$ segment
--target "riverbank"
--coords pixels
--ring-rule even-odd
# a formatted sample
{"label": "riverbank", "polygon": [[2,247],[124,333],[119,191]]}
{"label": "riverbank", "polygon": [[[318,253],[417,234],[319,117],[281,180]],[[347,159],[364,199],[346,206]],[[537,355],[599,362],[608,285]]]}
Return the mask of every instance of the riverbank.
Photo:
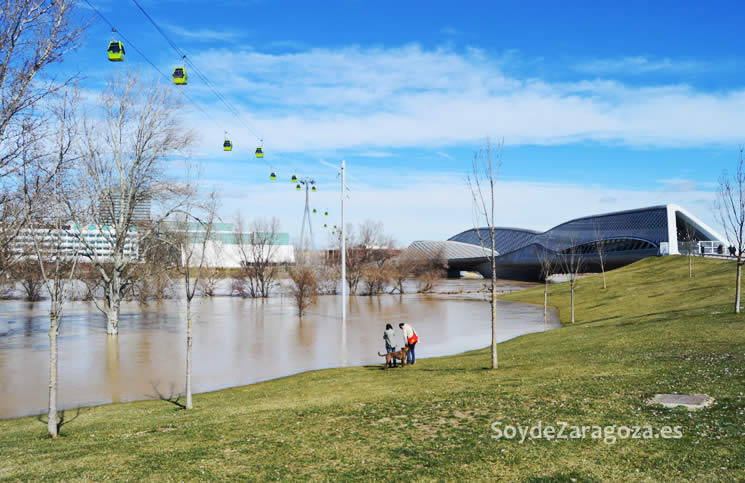
{"label": "riverbank", "polygon": [[[222,479],[226,478],[281,479],[466,479],[657,480],[665,479],[736,480],[745,470],[745,396],[742,389],[745,376],[745,319],[731,313],[732,263],[697,259],[693,279],[687,279],[687,261],[680,256],[646,260],[608,274],[609,290],[596,289],[598,277],[583,278],[577,290],[577,323],[554,331],[526,335],[500,344],[500,370],[488,371],[489,349],[424,360],[404,369],[381,370],[380,365],[314,371],[268,382],[195,396],[195,409],[187,412],[166,401],[148,401],[68,411],[60,440],[45,439],[45,427],[34,418],[0,421],[0,478],[129,479]],[[594,439],[546,440],[497,440],[491,425],[498,421],[500,425],[570,425],[680,427],[682,438],[619,439],[612,443]],[[657,392],[706,393],[717,399],[713,406],[700,412],[649,407],[644,402]],[[567,312],[563,286],[552,286],[551,303],[557,305],[563,320]],[[542,301],[542,286],[507,297]]]}
{"label": "riverbank", "polygon": [[[341,297],[325,295],[299,321],[292,299],[277,297],[261,300],[232,297],[197,298],[193,304],[194,370],[193,392],[198,393],[239,386],[313,370],[378,363],[382,344],[382,331],[386,322],[406,321],[412,323],[426,343],[419,345],[419,358],[457,354],[482,347],[490,332],[489,306],[477,292],[471,300],[465,292],[479,287],[453,280],[445,287],[458,295],[392,295],[348,298],[346,325],[341,322]],[[171,396],[184,392],[185,337],[184,302],[179,300],[167,300],[144,307],[137,303],[123,303],[119,337],[106,336],[104,316],[89,302],[71,302],[66,305],[60,333],[59,356],[60,361],[58,407],[66,409]],[[35,303],[0,301],[0,384],[5,394],[0,399],[0,420],[45,413],[48,401],[46,379],[48,372],[48,302]],[[544,330],[540,308],[516,302],[499,304],[499,316],[503,321],[496,336],[502,341],[527,333]],[[558,317],[552,312],[548,327],[559,327]]]}

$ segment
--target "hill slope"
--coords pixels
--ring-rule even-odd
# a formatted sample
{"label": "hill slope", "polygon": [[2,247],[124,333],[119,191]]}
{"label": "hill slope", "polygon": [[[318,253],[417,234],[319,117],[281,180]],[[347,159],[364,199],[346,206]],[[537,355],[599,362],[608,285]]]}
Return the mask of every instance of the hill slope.
{"label": "hill slope", "polygon": [[[697,259],[693,279],[688,280],[686,261],[681,256],[647,260],[608,274],[609,290],[597,289],[598,277],[581,280],[577,296],[578,323],[548,333],[530,334],[500,345],[500,370],[488,371],[488,349],[447,357],[419,361],[414,367],[384,371],[378,366],[316,371],[259,384],[195,396],[195,410],[187,412],[161,400],[87,408],[62,429],[65,437],[54,441],[44,438],[45,427],[33,418],[0,421],[0,478],[37,479],[41,477],[80,478],[224,479],[228,477],[342,479],[475,479],[544,480],[739,479],[745,472],[745,316],[734,317],[730,303],[734,267],[726,262]],[[682,439],[607,439],[529,440],[492,439],[494,422],[499,430],[510,424],[600,426],[651,426],[657,433],[664,426],[679,426]],[[715,406],[699,412],[648,407],[644,401],[657,392],[708,393],[717,399]],[[566,314],[566,288],[553,285],[551,300]],[[510,295],[511,299],[542,301],[542,287]]]}

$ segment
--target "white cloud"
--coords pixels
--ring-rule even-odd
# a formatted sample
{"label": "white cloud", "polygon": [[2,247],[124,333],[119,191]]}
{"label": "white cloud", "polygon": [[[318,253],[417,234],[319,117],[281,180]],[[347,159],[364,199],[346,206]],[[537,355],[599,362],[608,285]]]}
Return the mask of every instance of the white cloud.
{"label": "white cloud", "polygon": [[173,24],[164,24],[165,28],[173,33],[180,39],[197,40],[204,42],[231,42],[236,41],[245,36],[243,32],[221,29],[219,30],[209,29],[189,29]]}
{"label": "white cloud", "polygon": [[660,72],[668,72],[679,73],[684,72],[699,71],[708,67],[706,63],[688,60],[684,61],[675,60],[667,58],[659,59],[652,59],[642,56],[630,56],[612,59],[595,59],[581,63],[576,66],[576,70],[586,73],[593,74],[644,74]]}
{"label": "white cloud", "polygon": [[[708,93],[683,84],[642,87],[604,80],[552,83],[536,79],[521,79],[504,75],[500,60],[474,48],[462,53],[443,48],[431,50],[412,45],[397,48],[372,48],[312,49],[293,53],[269,54],[248,50],[211,50],[194,58],[199,66],[209,66],[210,78],[215,81],[274,149],[293,152],[308,151],[364,149],[375,151],[405,147],[440,147],[475,141],[488,135],[504,137],[507,145],[532,143],[550,145],[587,140],[635,145],[690,146],[740,142],[745,132],[745,87]],[[200,130],[214,138],[224,127],[241,123],[214,105],[219,126],[200,125]],[[201,97],[211,95],[196,80],[190,89]]]}

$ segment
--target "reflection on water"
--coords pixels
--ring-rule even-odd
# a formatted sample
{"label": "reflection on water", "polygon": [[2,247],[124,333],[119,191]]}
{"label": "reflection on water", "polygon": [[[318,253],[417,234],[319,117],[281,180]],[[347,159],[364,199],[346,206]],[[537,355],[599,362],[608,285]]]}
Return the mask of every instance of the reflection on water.
{"label": "reflection on water", "polygon": [[[343,326],[339,314],[340,298],[335,296],[322,297],[303,320],[298,320],[290,299],[247,300],[225,297],[195,300],[193,307],[194,318],[193,379],[195,393],[249,383],[313,369],[382,362],[376,353],[385,351],[382,336],[385,322],[408,321],[421,336],[416,355],[423,357],[450,354],[487,346],[490,335],[489,305],[482,301],[406,295],[350,298],[347,323]],[[64,409],[88,405],[179,395],[184,389],[185,330],[183,301],[173,300],[143,308],[136,304],[123,304],[119,337],[106,336],[104,316],[87,302],[72,302],[66,306],[59,341],[59,406]],[[46,410],[48,366],[48,302],[35,303],[0,301],[0,418],[42,413]],[[505,340],[514,336],[543,329],[541,307],[500,302],[500,339]],[[558,324],[554,315],[552,325]]]}

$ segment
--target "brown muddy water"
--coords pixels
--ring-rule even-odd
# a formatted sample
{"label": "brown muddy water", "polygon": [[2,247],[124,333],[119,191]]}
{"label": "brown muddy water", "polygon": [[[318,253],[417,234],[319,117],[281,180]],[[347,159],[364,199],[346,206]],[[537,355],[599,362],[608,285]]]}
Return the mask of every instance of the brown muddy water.
{"label": "brown muddy water", "polygon": [[[280,297],[263,300],[246,300],[230,297],[195,299],[193,304],[194,322],[193,384],[195,393],[241,385],[315,369],[377,363],[383,362],[376,352],[385,352],[382,335],[386,321],[392,322],[399,335],[398,321],[409,322],[418,332],[417,358],[452,354],[488,346],[490,337],[490,317],[489,304],[472,294],[459,296],[390,295],[371,297],[351,297],[346,325],[340,320],[340,296],[323,296],[302,320],[298,320],[290,299]],[[119,337],[106,336],[104,317],[93,305],[85,302],[71,302],[66,305],[59,341],[59,407],[66,409],[107,403],[176,396],[184,390],[185,342],[184,302],[178,299],[143,307],[131,302],[122,306]],[[46,409],[48,385],[48,302],[2,301],[0,305],[0,419],[43,413]],[[513,302],[499,302],[499,340],[505,340],[527,333],[543,330],[542,308]],[[549,328],[559,327],[558,317],[552,312],[549,318]]]}

